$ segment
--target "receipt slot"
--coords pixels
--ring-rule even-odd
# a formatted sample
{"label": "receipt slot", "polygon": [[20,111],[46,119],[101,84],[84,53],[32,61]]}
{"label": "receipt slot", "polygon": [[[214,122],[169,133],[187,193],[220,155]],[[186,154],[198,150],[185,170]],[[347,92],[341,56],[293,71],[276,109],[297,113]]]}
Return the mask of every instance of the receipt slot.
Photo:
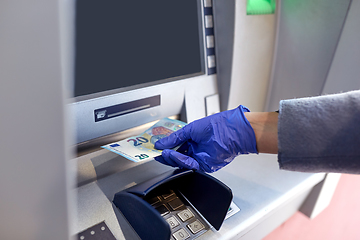
{"label": "receipt slot", "polygon": [[195,238],[201,235],[210,229],[209,223],[217,230],[219,230],[224,220],[232,200],[232,194],[231,189],[221,182],[208,174],[189,170],[182,170],[178,169],[166,173],[115,194],[113,201],[115,205],[121,212],[142,240],[150,239],[165,240],[173,239],[178,240]]}

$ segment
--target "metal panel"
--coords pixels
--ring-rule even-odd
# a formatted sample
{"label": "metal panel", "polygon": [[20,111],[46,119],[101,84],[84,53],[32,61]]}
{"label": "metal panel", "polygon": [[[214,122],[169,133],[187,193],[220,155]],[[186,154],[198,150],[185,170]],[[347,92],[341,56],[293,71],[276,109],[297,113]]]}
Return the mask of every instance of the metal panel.
{"label": "metal panel", "polygon": [[61,66],[60,46],[59,1],[42,0],[38,1],[19,0],[15,1],[0,1],[0,64],[1,68],[0,107],[2,111],[0,130],[0,150],[1,154],[0,187],[1,191],[0,210],[1,221],[0,228],[0,239],[56,239],[60,240],[69,239],[67,179],[70,174],[66,172],[66,160],[68,156],[64,115],[65,105]]}
{"label": "metal panel", "polygon": [[352,0],[351,7],[349,11],[339,43],[329,73],[326,83],[323,90],[323,94],[337,93],[341,91],[348,91],[353,90],[360,89],[360,45],[359,47],[360,39],[360,33],[359,29],[360,21],[360,0]]}
{"label": "metal panel", "polygon": [[217,61],[217,74],[218,82],[217,80],[218,89],[220,97],[220,110],[223,111],[228,109],[230,90],[232,63],[233,53],[234,37],[235,15],[235,0],[229,0],[225,1],[221,0],[213,0],[214,18],[214,23],[216,38],[215,40]]}
{"label": "metal panel", "polygon": [[[242,210],[226,220],[219,231],[210,231],[198,238],[207,240],[230,239],[239,239],[243,237],[247,239],[259,239],[271,231],[274,227],[279,225],[295,212],[301,205],[305,197],[312,187],[324,179],[324,174],[303,173],[279,170],[276,155],[270,154],[239,155],[230,165],[217,172],[211,174],[231,188],[234,196],[233,201]],[[119,211],[111,203],[115,193],[157,176],[168,171],[173,168],[151,160],[137,163],[131,162],[124,158],[106,150],[101,150],[97,152],[83,156],[72,161],[81,161],[80,165],[90,162],[94,167],[88,172],[90,176],[95,170],[97,181],[82,185],[77,188],[78,196],[78,214],[76,228],[74,234],[105,220],[110,229],[117,239],[139,239]],[[100,176],[107,165],[110,175],[104,174]],[[111,169],[115,168],[116,172]]]}
{"label": "metal panel", "polygon": [[278,29],[276,45],[275,56],[266,109],[269,111],[277,110],[280,99],[287,99],[297,97],[312,96],[321,94],[327,77],[332,60],[334,56],[348,11],[351,0],[338,1],[336,0],[281,0],[278,5],[280,9],[278,23]]}

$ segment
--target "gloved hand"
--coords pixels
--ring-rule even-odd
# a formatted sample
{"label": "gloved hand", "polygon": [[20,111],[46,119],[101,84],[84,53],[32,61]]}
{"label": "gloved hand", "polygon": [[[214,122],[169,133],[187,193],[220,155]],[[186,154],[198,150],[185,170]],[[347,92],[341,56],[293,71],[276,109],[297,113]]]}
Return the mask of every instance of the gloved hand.
{"label": "gloved hand", "polygon": [[[212,172],[216,171],[230,163],[236,156],[240,154],[257,153],[255,134],[253,129],[247,119],[245,118],[244,113],[250,110],[241,105],[234,109],[215,114],[195,121],[187,125],[181,129],[173,133],[169,136],[159,140],[155,144],[155,148],[160,149],[164,149],[161,156],[155,158],[157,161],[170,166],[196,170],[208,172]],[[176,151],[170,149],[182,144],[184,144]]]}

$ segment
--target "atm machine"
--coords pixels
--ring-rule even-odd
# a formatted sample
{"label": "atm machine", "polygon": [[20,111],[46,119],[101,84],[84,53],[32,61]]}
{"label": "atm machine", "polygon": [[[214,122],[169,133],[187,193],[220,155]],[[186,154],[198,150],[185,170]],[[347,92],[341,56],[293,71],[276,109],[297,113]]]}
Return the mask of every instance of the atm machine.
{"label": "atm machine", "polygon": [[[2,194],[0,204],[1,217],[0,236],[5,239],[64,239],[69,236],[73,239],[138,239],[165,233],[172,239],[261,239],[299,210],[312,218],[328,204],[338,176],[332,177],[324,173],[302,173],[279,170],[276,155],[264,154],[239,156],[230,165],[212,174],[180,171],[152,160],[134,163],[99,146],[139,134],[160,119],[167,117],[188,122],[243,104],[253,111],[275,111],[280,99],[313,95],[360,88],[357,48],[360,37],[356,30],[358,19],[359,1],[297,1],[283,0],[277,2],[275,14],[247,15],[247,1],[194,0],[175,3],[168,1],[133,1],[65,0],[40,2],[31,5],[10,3],[4,6],[6,21],[0,21],[0,28],[4,34],[0,39],[1,61],[5,67],[0,73],[6,84],[0,95],[3,112],[1,129],[3,142],[0,146],[5,161],[0,176]],[[226,219],[229,203],[235,205],[240,210]],[[340,73],[346,83],[340,86],[336,80]],[[66,96],[66,92],[74,93],[72,97]],[[325,189],[331,190],[324,196]]]}
{"label": "atm machine", "polygon": [[[244,237],[254,239],[266,233],[260,225],[272,226],[266,222],[280,223],[284,218],[277,210],[287,217],[299,208],[313,186],[324,179],[324,174],[308,174],[279,171],[274,155],[242,156],[235,160],[231,166],[213,174],[206,174],[225,184],[230,193],[222,193],[220,189],[195,177],[187,179],[183,172],[174,173],[172,168],[153,161],[135,163],[106,150],[95,149],[100,146],[140,133],[155,121],[165,117],[170,117],[188,122],[220,111],[219,96],[230,96],[231,79],[221,78],[221,74],[229,76],[236,65],[232,64],[233,43],[226,45],[230,39],[236,39],[234,1],[226,2],[203,0],[174,3],[167,1],[143,1],[141,3],[130,1],[106,2],[95,0],[77,0],[75,6],[75,34],[74,103],[70,104],[75,130],[79,157],[73,160],[77,166],[77,223],[75,233],[79,239],[103,239],[101,228],[108,229],[115,239],[205,239]],[[234,202],[240,211],[223,222],[226,214],[220,213],[222,218],[218,219],[210,214],[218,211],[223,199],[226,203],[225,210]],[[170,185],[168,190],[156,191],[165,183]],[[181,200],[185,203],[172,206],[172,202]],[[175,194],[177,198],[168,200],[167,196]],[[165,219],[165,228],[161,223],[161,217]],[[187,193],[202,192],[198,196]],[[201,227],[193,228],[194,223]],[[199,201],[197,197],[206,196]],[[182,218],[185,213],[188,217]]]}
{"label": "atm machine", "polygon": [[[210,226],[219,229],[231,204],[232,197],[231,190],[224,184],[209,175],[190,171],[179,171],[152,160],[139,163],[135,163],[106,150],[100,150],[99,146],[104,145],[128,136],[139,134],[156,121],[168,117],[188,122],[220,111],[217,77],[217,56],[213,1],[187,1],[180,3],[165,1],[116,1],[80,0],[75,3],[74,34],[75,43],[74,50],[74,102],[70,106],[75,126],[77,148],[79,157],[73,160],[77,166],[77,182],[78,209],[77,234],[79,239],[97,238],[99,222],[118,239],[192,239],[211,231]],[[96,209],[101,206],[101,213]],[[99,234],[98,239],[104,238]]]}

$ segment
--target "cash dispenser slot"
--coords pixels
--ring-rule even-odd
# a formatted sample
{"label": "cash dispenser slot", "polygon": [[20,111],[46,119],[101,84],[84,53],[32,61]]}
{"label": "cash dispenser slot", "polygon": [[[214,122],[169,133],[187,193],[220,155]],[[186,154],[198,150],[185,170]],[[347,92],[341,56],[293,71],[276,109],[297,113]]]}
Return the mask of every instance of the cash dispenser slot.
{"label": "cash dispenser slot", "polygon": [[177,240],[196,238],[206,232],[210,227],[208,223],[213,226],[216,230],[219,230],[224,220],[232,200],[232,193],[231,189],[221,182],[208,174],[191,170],[183,170],[177,169],[165,173],[147,181],[122,191],[115,194],[113,201],[114,205],[118,208],[142,240],[150,239],[165,240],[169,240],[171,236]]}
{"label": "cash dispenser slot", "polygon": [[119,104],[115,105],[97,109],[94,110],[94,116],[95,122],[97,122],[112,118],[121,116],[127,114],[132,113],[150,108],[158,106],[161,104],[161,99],[160,95],[156,95],[156,96],[149,97],[137,100]]}

